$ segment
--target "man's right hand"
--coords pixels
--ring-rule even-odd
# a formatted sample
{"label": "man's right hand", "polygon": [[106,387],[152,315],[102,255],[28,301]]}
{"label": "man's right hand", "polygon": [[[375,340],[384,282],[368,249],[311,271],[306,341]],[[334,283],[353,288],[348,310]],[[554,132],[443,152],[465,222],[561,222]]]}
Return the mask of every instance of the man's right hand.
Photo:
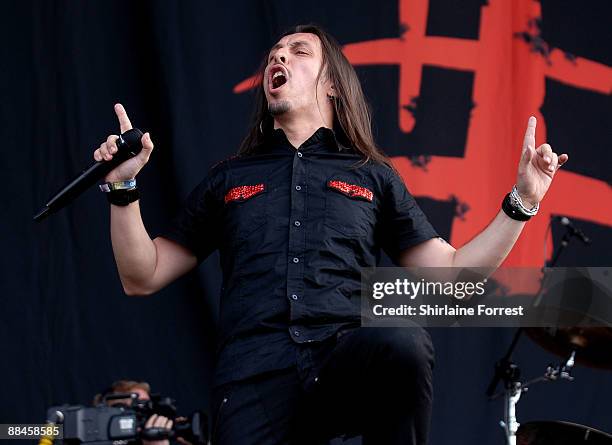
{"label": "man's right hand", "polygon": [[[142,136],[141,141],[143,147],[139,154],[122,163],[106,175],[105,180],[107,182],[123,181],[135,178],[138,173],[148,161],[154,146],[148,132]],[[116,141],[119,135],[110,135],[105,142],[102,143],[99,148],[95,150],[93,156],[96,161],[110,161],[117,150]],[[114,107],[115,112],[119,121],[120,131],[121,134],[133,128],[132,125],[123,106],[117,103]]]}

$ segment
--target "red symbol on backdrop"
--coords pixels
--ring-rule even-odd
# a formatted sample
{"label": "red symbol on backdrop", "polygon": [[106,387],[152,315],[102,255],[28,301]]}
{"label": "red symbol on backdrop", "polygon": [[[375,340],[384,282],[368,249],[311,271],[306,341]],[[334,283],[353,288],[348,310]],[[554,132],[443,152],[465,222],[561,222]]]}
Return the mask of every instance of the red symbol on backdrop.
{"label": "red symbol on backdrop", "polygon": [[[528,117],[534,113],[538,119],[536,146],[546,142],[546,123],[539,111],[545,98],[545,81],[547,77],[566,84],[604,94],[610,94],[612,87],[612,68],[584,58],[567,59],[562,50],[546,48],[545,58],[523,39],[515,37],[531,30],[536,18],[541,16],[540,2],[533,0],[508,1],[492,0],[481,9],[480,40],[430,36],[425,36],[429,4],[427,0],[399,0],[399,20],[406,32],[401,37],[375,40],[345,45],[344,52],[353,65],[397,65],[400,69],[398,109],[400,129],[407,134],[413,130],[416,121],[407,108],[419,94],[423,65],[475,72],[472,102],[477,104],[471,113],[464,158],[431,156],[426,170],[404,157],[393,157],[394,164],[402,175],[412,194],[444,201],[453,200],[469,204],[469,211],[453,220],[450,242],[460,247],[480,232],[499,211],[501,200],[515,182],[522,141]],[[548,236],[546,257],[551,258],[552,241],[546,231],[551,214],[561,214],[612,227],[612,189],[603,181],[562,169],[556,175],[552,185],[541,205],[540,213],[528,223],[519,240],[504,264],[508,266],[542,266],[542,242]],[[251,88],[258,80],[252,77],[236,85],[233,92],[240,93]],[[556,152],[563,152],[565,147],[552,147]]]}

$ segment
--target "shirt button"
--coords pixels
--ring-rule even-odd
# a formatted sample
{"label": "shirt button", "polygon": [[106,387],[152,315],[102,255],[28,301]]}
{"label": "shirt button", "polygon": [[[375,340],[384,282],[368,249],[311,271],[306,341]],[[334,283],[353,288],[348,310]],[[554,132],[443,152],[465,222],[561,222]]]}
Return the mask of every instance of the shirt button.
{"label": "shirt button", "polygon": [[301,158],[303,155],[301,152],[297,152],[297,156]]}
{"label": "shirt button", "polygon": [[298,191],[302,190],[301,189],[301,186],[298,185],[294,188]]}
{"label": "shirt button", "polygon": [[298,220],[297,219],[294,223],[294,225],[299,227],[301,224],[302,223]]}
{"label": "shirt button", "polygon": [[295,294],[292,294],[291,297],[293,300],[298,300],[299,297]]}
{"label": "shirt button", "polygon": [[299,262],[299,258],[295,257],[291,260],[295,263],[298,263]]}
{"label": "shirt button", "polygon": [[297,338],[298,337],[300,336],[300,331],[296,330],[295,329],[294,334]]}

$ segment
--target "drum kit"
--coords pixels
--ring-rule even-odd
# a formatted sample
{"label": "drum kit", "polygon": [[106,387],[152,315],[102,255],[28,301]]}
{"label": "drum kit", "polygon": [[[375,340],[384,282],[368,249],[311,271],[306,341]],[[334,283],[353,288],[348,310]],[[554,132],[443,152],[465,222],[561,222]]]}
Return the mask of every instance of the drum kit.
{"label": "drum kit", "polygon": [[[533,421],[522,424],[517,423],[516,407],[521,396],[532,384],[561,380],[573,381],[572,370],[575,364],[612,371],[612,326],[601,326],[600,322],[598,326],[548,327],[522,327],[518,329],[504,357],[496,363],[494,376],[487,390],[487,396],[492,400],[503,396],[505,401],[504,408],[504,417],[500,424],[503,429],[507,445],[600,445],[612,445],[612,435],[587,426],[561,421]],[[562,362],[555,366],[549,365],[543,375],[524,383],[520,382],[520,367],[511,360],[512,353],[522,333],[547,351],[562,357]],[[567,246],[569,235],[565,236],[551,263],[556,262],[561,250]],[[503,391],[495,394],[499,381],[503,382]]]}

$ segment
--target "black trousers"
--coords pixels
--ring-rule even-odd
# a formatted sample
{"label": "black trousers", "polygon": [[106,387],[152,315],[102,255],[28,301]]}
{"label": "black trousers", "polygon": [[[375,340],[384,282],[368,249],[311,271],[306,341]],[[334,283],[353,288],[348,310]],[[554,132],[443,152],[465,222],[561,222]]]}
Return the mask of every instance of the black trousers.
{"label": "black trousers", "polygon": [[219,386],[213,390],[211,423],[212,427],[211,438],[213,445],[307,445],[325,444],[332,438],[362,435],[364,445],[387,445],[396,444],[411,445],[426,445],[431,414],[432,394],[433,346],[429,335],[423,328],[369,327],[343,331],[336,336],[325,341],[316,352],[318,364],[308,373],[299,372],[296,367],[267,373]]}

